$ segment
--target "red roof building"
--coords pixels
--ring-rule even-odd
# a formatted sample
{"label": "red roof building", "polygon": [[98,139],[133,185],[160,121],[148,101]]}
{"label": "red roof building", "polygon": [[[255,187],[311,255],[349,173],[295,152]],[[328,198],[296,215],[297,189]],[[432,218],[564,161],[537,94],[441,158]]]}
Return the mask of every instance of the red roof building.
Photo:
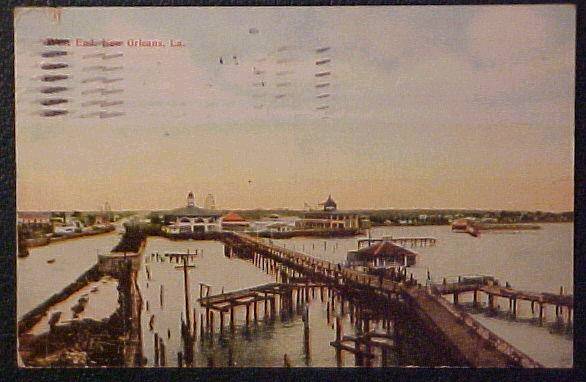
{"label": "red roof building", "polygon": [[249,222],[235,212],[231,212],[226,215],[222,217],[222,229],[227,230],[243,230],[249,227]]}

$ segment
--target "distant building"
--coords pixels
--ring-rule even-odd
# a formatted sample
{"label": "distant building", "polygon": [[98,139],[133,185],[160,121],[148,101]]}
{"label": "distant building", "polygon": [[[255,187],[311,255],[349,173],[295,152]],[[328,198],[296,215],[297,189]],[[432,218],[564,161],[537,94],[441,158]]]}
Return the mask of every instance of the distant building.
{"label": "distant building", "polygon": [[321,205],[322,205],[324,211],[336,211],[337,209],[337,205],[333,199],[332,200],[331,194],[330,194],[325,202],[321,203],[318,204]]}
{"label": "distant building", "polygon": [[244,231],[250,227],[250,223],[235,212],[231,212],[221,218],[221,226],[223,230],[236,231]]}
{"label": "distant building", "polygon": [[187,203],[186,207],[182,207],[165,212],[163,216],[163,224],[162,231],[170,234],[193,233],[200,233],[218,231],[220,230],[220,214],[215,211],[198,207],[196,206],[193,192],[189,192],[187,199]]}
{"label": "distant building", "polygon": [[215,199],[212,193],[206,195],[204,202],[204,207],[205,209],[214,210],[216,209],[215,200]]}
{"label": "distant building", "polygon": [[266,230],[270,232],[290,232],[294,230],[295,226],[284,222],[276,222],[266,226]]}
{"label": "distant building", "polygon": [[51,212],[17,212],[17,224],[51,224]]}
{"label": "distant building", "polygon": [[71,219],[67,225],[58,225],[53,227],[53,233],[56,235],[65,235],[80,232],[84,229],[84,224],[80,221],[75,219]]}
{"label": "distant building", "polygon": [[323,211],[313,211],[305,212],[303,218],[295,222],[295,227],[300,230],[309,229],[327,229],[331,230],[354,229],[358,229],[365,228],[366,221],[365,217],[353,212],[337,211],[337,205],[330,194],[327,200],[319,205],[323,206]]}
{"label": "distant building", "polygon": [[190,191],[187,197],[187,206],[188,208],[195,207],[195,200],[194,195],[192,191]]}
{"label": "distant building", "polygon": [[110,222],[111,220],[110,214],[108,213],[98,213],[97,215],[96,213],[94,224],[97,225],[102,224],[106,224]]}
{"label": "distant building", "polygon": [[295,216],[280,216],[276,214],[272,214],[267,217],[262,218],[261,220],[253,221],[250,224],[251,231],[258,232],[287,232],[291,231],[295,229],[295,222],[299,220],[299,218]]}

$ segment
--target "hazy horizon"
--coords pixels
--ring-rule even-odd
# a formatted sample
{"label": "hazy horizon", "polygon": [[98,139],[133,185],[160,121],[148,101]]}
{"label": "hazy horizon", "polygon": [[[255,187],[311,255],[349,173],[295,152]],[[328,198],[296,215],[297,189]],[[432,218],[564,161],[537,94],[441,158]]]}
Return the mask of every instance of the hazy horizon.
{"label": "hazy horizon", "polygon": [[[571,5],[504,6],[180,8],[62,8],[60,19],[44,8],[17,9],[15,16],[17,179],[17,210],[96,210],[108,200],[113,210],[169,209],[184,206],[187,193],[192,190],[200,207],[207,193],[213,193],[219,209],[303,209],[304,203],[317,204],[332,194],[340,209],[457,209],[543,211],[560,212],[574,210],[574,113],[575,7]],[[68,47],[68,91],[64,92],[70,114],[63,117],[39,117],[41,40],[48,37],[78,39],[138,39],[181,40],[185,47],[132,47],[108,48]],[[105,119],[80,117],[89,98],[82,95],[87,66],[96,63],[81,57],[103,51],[125,54],[121,60],[103,63],[125,66],[114,75],[124,79],[115,85],[125,90],[121,95],[123,116]],[[330,70],[328,98],[318,98],[316,72]],[[332,59],[326,65],[314,65],[318,58]],[[330,47],[325,55],[315,53],[318,47]]]}

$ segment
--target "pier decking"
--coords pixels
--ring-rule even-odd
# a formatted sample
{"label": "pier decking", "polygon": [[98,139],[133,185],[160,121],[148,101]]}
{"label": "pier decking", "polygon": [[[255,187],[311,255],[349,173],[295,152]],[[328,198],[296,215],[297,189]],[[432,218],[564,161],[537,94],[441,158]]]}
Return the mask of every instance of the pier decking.
{"label": "pier decking", "polygon": [[283,248],[243,234],[235,233],[226,233],[221,239],[225,245],[225,255],[229,257],[237,256],[254,262],[270,269],[285,268],[285,278],[288,273],[302,275],[316,282],[324,283],[341,293],[369,294],[374,297],[390,300],[404,300],[428,328],[429,332],[442,338],[440,340],[448,345],[450,350],[465,365],[476,367],[541,367],[541,365],[479,324],[470,316],[453,309],[441,296],[432,294],[427,291],[412,278],[408,279],[404,273],[403,278],[394,280],[370,275],[340,266],[324,260],[320,260],[289,249]]}
{"label": "pier decking", "polygon": [[535,310],[535,305],[539,305],[539,322],[543,323],[544,310],[547,305],[555,306],[557,319],[563,318],[563,310],[566,309],[567,321],[567,325],[570,326],[572,322],[573,299],[573,295],[565,295],[562,290],[560,294],[548,293],[539,293],[514,289],[508,286],[501,286],[491,277],[483,277],[476,280],[455,282],[451,283],[432,284],[431,288],[434,293],[441,295],[453,295],[454,304],[458,305],[459,295],[466,293],[473,293],[473,303],[476,307],[478,303],[478,294],[483,293],[487,295],[488,303],[488,307],[491,311],[495,309],[495,297],[508,298],[510,311],[513,317],[517,315],[517,307],[518,301],[528,301],[531,305],[532,314]]}

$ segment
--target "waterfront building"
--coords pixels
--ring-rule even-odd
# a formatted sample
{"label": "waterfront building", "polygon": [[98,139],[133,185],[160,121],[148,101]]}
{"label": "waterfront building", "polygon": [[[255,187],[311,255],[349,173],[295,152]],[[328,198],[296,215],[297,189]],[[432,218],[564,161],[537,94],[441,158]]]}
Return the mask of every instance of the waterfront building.
{"label": "waterfront building", "polygon": [[283,222],[275,222],[266,226],[266,230],[270,232],[290,232],[294,230],[296,226]]}
{"label": "waterfront building", "polygon": [[53,233],[56,235],[65,235],[74,233],[78,233],[83,231],[85,226],[84,225],[80,220],[71,218],[68,223],[63,225],[55,225],[53,228]]}
{"label": "waterfront building", "polygon": [[250,223],[235,212],[231,212],[226,215],[222,217],[221,224],[222,230],[235,231],[242,231],[246,230],[250,227]]}
{"label": "waterfront building", "polygon": [[295,222],[299,220],[299,217],[295,216],[280,216],[276,214],[272,214],[269,216],[256,221],[251,222],[251,231],[258,232],[287,232],[295,230]]}
{"label": "waterfront building", "polygon": [[110,222],[111,221],[109,213],[105,213],[101,212],[96,214],[94,223],[95,225],[102,224],[106,224]]}
{"label": "waterfront building", "polygon": [[301,230],[306,229],[324,229],[333,230],[356,229],[366,228],[368,219],[355,212],[337,210],[337,204],[330,194],[328,198],[325,202],[318,204],[323,207],[323,211],[310,211],[304,213],[303,219],[298,220],[295,224],[296,228]]}
{"label": "waterfront building", "polygon": [[17,217],[17,224],[37,224],[41,225],[46,224],[51,224],[51,212],[18,212]]}
{"label": "waterfront building", "polygon": [[183,207],[167,211],[163,214],[163,224],[162,231],[169,234],[196,233],[212,232],[220,230],[220,214],[215,211],[203,208],[197,207],[193,192],[188,193],[186,207]]}
{"label": "waterfront building", "polygon": [[415,265],[417,253],[398,245],[385,238],[375,244],[353,251],[349,251],[347,257],[347,264],[351,266],[374,267],[382,267],[411,266]]}

